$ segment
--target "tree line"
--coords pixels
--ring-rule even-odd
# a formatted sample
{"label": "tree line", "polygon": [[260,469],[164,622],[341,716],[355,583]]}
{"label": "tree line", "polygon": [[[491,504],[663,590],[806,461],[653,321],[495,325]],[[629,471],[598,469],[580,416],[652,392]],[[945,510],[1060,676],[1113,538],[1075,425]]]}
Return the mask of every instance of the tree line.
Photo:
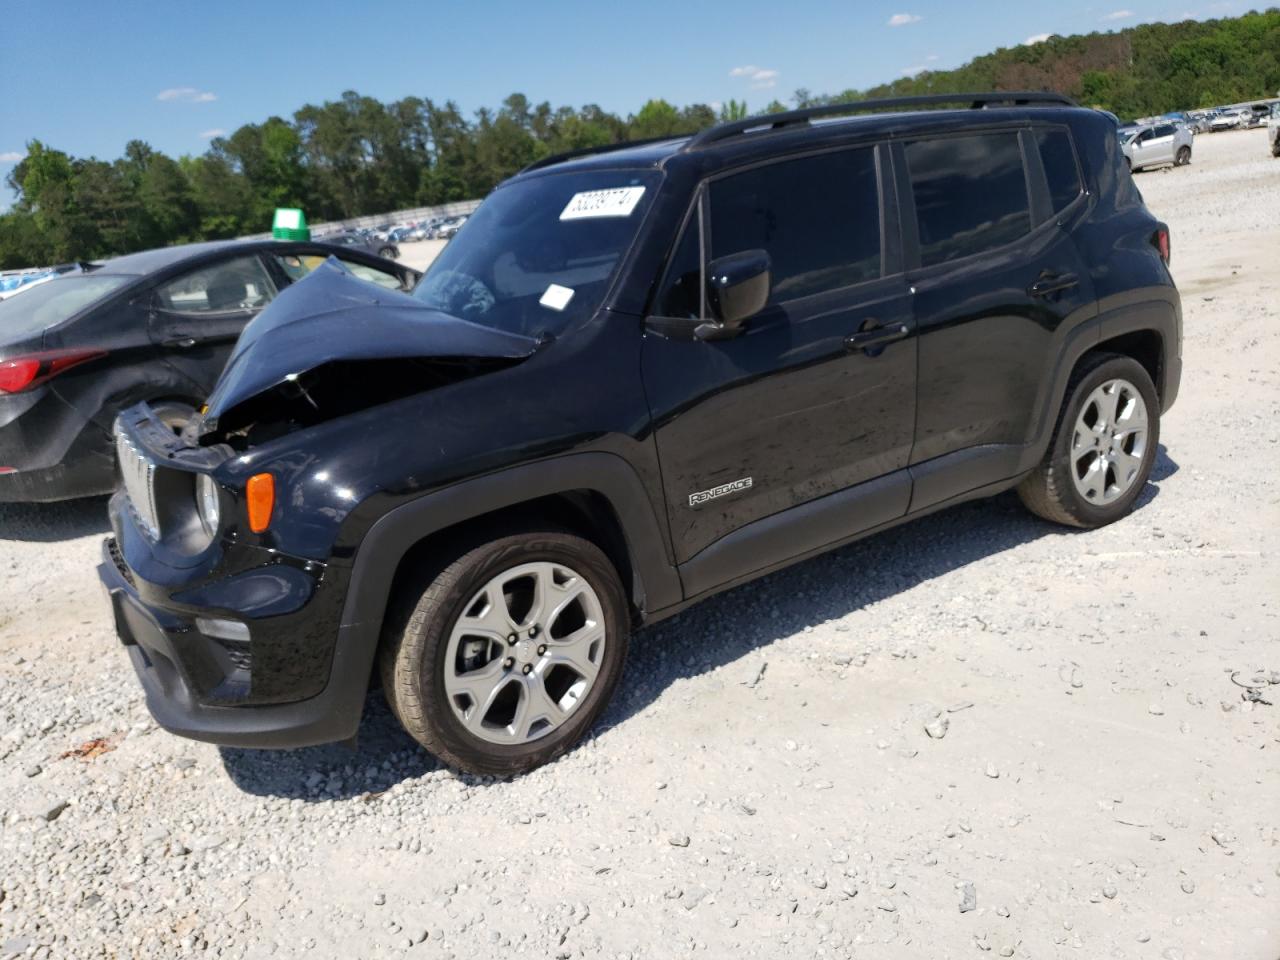
{"label": "tree line", "polygon": [[[678,107],[656,98],[625,118],[594,105],[554,108],[514,92],[498,107],[465,115],[454,102],[411,97],[387,103],[349,91],[336,101],[302,107],[288,120],[275,116],[213,140],[204,155],[173,158],[138,140],[130,141],[119,159],[78,158],[35,140],[6,179],[18,199],[0,219],[0,269],[91,259],[180,242],[231,237],[267,230],[276,206],[301,206],[315,222],[480,197],[528,163],[556,153],[632,140],[685,134],[749,114],[744,101]],[[797,106],[916,94],[1019,89],[1052,89],[1127,118],[1275,95],[1280,85],[1280,9],[1228,19],[1145,25],[1116,32],[1064,37],[994,51],[953,70],[920,72],[871,89],[820,95],[797,89],[790,102]],[[790,108],[776,100],[756,112],[776,112]]]}

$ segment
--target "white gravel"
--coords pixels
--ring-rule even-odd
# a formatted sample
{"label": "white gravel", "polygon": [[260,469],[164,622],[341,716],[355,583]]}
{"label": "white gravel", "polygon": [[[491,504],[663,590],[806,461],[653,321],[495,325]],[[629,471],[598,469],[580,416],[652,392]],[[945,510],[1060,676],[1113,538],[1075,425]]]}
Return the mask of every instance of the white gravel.
{"label": "white gravel", "polygon": [[1277,473],[1280,432],[1280,168],[1257,131],[1198,137],[1192,167],[1138,176],[1150,207],[1169,222],[1187,322],[1182,396],[1166,422],[1154,479],[1134,516],[1099,532],[1073,533],[1031,519],[1012,497],[965,506],[815,560],[713,600],[638,636],[617,701],[588,741],[560,762],[511,783],[478,782],[440,770],[396,727],[379,695],[371,696],[357,754],[335,747],[271,754],[219,749],[167,736],[150,721],[92,573],[104,524],[102,502],[0,510],[0,956],[74,957],[763,957],[1173,957],[1275,960],[1280,940],[1280,705],[1280,662]]}

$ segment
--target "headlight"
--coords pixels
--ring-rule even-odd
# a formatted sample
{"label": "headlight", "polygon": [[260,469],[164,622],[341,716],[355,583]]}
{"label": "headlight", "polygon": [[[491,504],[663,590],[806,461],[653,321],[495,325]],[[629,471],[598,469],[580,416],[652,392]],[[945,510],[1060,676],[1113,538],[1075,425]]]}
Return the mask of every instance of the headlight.
{"label": "headlight", "polygon": [[216,536],[220,522],[220,502],[217,483],[209,475],[201,474],[197,477],[196,490],[196,497],[199,516],[206,533],[211,537]]}

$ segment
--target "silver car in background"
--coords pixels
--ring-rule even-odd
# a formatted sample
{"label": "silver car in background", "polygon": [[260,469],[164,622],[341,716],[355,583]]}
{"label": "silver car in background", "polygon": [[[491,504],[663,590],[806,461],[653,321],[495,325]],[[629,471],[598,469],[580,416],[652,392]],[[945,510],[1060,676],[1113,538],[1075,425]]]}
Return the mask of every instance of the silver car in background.
{"label": "silver car in background", "polygon": [[1191,163],[1193,135],[1185,125],[1171,121],[1162,121],[1154,123],[1124,128],[1119,131],[1122,151],[1131,170],[1135,171],[1149,167],[1165,164],[1180,166]]}

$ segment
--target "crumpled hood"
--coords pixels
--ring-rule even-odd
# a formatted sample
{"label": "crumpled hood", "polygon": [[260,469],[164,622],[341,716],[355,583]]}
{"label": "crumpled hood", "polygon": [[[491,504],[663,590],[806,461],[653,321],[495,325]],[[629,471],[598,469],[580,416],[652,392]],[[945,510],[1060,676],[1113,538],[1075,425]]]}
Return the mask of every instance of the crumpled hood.
{"label": "crumpled hood", "polygon": [[531,355],[539,344],[535,339],[482,326],[429,308],[408,294],[380,288],[349,273],[332,257],[305,278],[289,286],[245,328],[207,403],[203,427],[214,430],[220,416],[247,400],[300,375],[334,361],[398,358],[520,359]]}

